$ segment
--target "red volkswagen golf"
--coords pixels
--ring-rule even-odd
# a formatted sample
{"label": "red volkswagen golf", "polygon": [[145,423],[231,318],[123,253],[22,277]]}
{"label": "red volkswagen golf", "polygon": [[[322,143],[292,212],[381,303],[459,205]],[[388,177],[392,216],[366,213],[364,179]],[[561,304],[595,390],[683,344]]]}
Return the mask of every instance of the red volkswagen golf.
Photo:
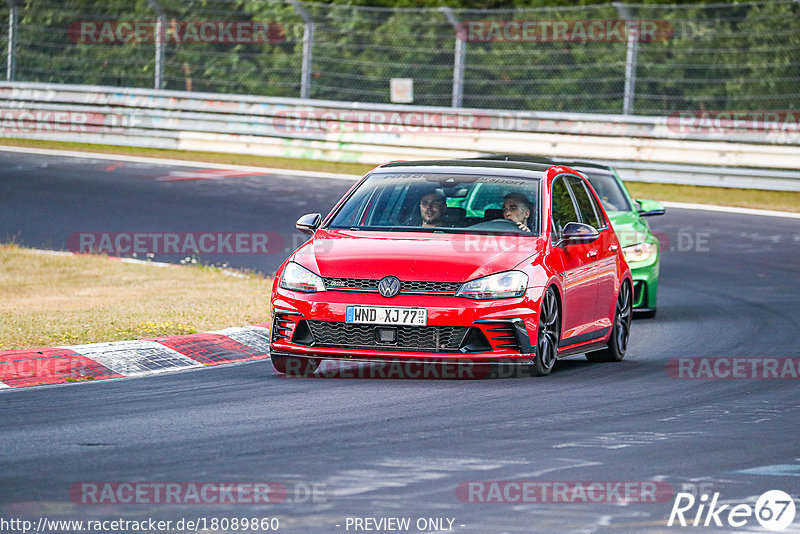
{"label": "red volkswagen golf", "polygon": [[471,160],[394,162],[375,168],[353,187],[324,219],[316,213],[298,219],[296,228],[313,236],[284,262],[276,274],[271,303],[272,318],[271,353],[274,367],[280,373],[305,374],[313,372],[322,360],[484,363],[502,362],[525,366],[535,375],[548,375],[558,359],[580,353],[593,361],[621,361],[628,346],[631,316],[631,274],[609,221],[589,182],[570,168],[531,163]]}

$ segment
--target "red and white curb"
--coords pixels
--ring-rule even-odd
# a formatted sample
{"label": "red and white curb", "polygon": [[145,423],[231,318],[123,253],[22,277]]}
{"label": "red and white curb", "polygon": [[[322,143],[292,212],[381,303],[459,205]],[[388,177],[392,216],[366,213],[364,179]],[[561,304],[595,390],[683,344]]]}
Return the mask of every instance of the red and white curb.
{"label": "red and white curb", "polygon": [[206,366],[265,359],[269,357],[269,331],[267,323],[245,327],[239,327],[203,333],[129,341],[110,342],[47,348],[0,351],[0,389],[32,386],[76,381],[140,376],[191,369]]}

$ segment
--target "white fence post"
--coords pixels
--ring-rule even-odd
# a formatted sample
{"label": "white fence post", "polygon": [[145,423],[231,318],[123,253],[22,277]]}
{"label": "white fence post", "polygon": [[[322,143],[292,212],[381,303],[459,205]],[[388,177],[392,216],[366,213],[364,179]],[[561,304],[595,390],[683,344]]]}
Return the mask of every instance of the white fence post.
{"label": "white fence post", "polygon": [[623,115],[629,115],[633,114],[634,106],[636,75],[637,63],[638,59],[639,31],[631,31],[632,23],[631,25],[632,18],[626,5],[620,2],[614,2],[613,5],[617,10],[621,18],[625,19],[627,23],[627,52],[624,91],[623,110]]}
{"label": "white fence post", "polygon": [[459,21],[451,8],[447,7],[441,7],[440,9],[456,31],[456,38],[454,54],[453,80],[452,91],[452,107],[457,108],[462,108],[466,46],[466,36],[461,34],[459,26]]}
{"label": "white fence post", "polygon": [[310,92],[311,74],[313,54],[314,30],[314,21],[310,14],[295,0],[287,0],[289,4],[293,7],[295,11],[302,19],[304,23],[303,48],[302,57],[301,86],[300,97],[306,99],[310,98]]}
{"label": "white fence post", "polygon": [[18,26],[18,7],[15,0],[5,0],[9,7],[9,22],[8,37],[7,60],[7,72],[6,77],[7,81],[14,81],[16,72],[16,45]]}
{"label": "white fence post", "polygon": [[166,15],[162,7],[157,0],[146,0],[157,16],[155,40],[155,56],[154,89],[163,89],[163,82],[164,60],[165,52],[164,48],[166,43],[165,33]]}

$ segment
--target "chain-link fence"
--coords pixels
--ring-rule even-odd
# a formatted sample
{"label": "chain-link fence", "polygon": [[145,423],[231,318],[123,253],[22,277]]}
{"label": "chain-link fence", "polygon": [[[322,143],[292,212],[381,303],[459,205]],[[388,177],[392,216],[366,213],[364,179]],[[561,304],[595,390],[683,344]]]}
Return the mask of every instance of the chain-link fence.
{"label": "chain-link fence", "polygon": [[167,89],[383,103],[391,102],[390,79],[399,78],[413,80],[413,104],[499,109],[664,115],[679,110],[794,110],[800,103],[800,0],[714,4],[678,5],[612,4],[591,6],[501,10],[395,9],[292,1],[256,0],[5,0],[8,8],[0,20],[0,42],[7,44],[6,78],[11,80]]}

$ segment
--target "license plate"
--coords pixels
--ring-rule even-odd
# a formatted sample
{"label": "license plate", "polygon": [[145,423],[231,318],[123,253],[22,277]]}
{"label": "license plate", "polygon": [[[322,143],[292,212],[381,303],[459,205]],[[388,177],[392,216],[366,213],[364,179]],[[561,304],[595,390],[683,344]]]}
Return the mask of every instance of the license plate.
{"label": "license plate", "polygon": [[423,308],[399,307],[369,306],[352,305],[346,307],[346,323],[363,324],[411,325],[427,325],[427,309]]}

